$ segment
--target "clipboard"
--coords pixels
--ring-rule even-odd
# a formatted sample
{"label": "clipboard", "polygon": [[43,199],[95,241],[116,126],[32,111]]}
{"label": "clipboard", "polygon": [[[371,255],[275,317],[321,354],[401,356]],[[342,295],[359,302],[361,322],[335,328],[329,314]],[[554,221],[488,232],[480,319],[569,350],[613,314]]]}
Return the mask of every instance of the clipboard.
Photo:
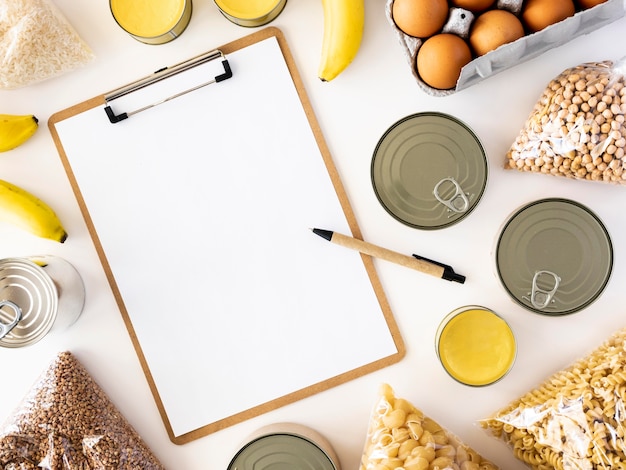
{"label": "clipboard", "polygon": [[318,225],[362,235],[282,32],[270,26],[177,66],[165,68],[133,83],[58,112],[48,120],[52,136],[171,442],[181,445],[398,362],[405,354],[404,343],[370,257],[331,245],[312,234],[309,228]]}

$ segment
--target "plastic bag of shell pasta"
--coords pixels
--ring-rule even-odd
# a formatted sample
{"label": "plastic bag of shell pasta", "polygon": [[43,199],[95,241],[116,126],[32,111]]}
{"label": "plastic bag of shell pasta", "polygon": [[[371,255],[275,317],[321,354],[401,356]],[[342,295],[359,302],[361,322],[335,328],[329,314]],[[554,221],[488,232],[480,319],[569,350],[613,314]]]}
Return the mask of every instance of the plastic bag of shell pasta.
{"label": "plastic bag of shell pasta", "polygon": [[372,409],[363,453],[359,470],[498,470],[497,466],[482,457],[453,434],[441,426],[408,401],[397,397],[389,385],[383,384],[380,388],[378,401]]}
{"label": "plastic bag of shell pasta", "polygon": [[626,57],[616,63],[609,61],[582,64],[565,70],[547,85],[515,141],[506,155],[505,168],[529,172],[541,173],[581,180],[589,180],[620,184],[626,184]]}
{"label": "plastic bag of shell pasta", "polygon": [[2,0],[0,4],[0,89],[12,89],[32,84],[64,73],[90,62],[94,57],[92,50],[79,36],[70,23],[50,0]]}
{"label": "plastic bag of shell pasta", "polygon": [[163,470],[164,468],[136,432],[121,414],[74,356],[67,351],[59,354],[39,378],[20,404],[0,429],[0,470],[33,470],[37,469],[56,470]]}
{"label": "plastic bag of shell pasta", "polygon": [[535,470],[605,470],[626,468],[626,329],[617,332],[591,353],[550,377],[538,386],[480,423],[494,437],[508,444],[516,458]]}

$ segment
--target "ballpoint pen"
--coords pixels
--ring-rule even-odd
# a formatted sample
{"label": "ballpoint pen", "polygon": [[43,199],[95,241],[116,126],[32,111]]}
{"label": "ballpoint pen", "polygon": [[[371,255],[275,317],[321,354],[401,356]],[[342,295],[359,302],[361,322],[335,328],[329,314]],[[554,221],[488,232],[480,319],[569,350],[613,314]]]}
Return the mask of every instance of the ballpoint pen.
{"label": "ballpoint pen", "polygon": [[331,242],[360,252],[365,254],[391,262],[428,274],[447,280],[461,283],[465,283],[465,276],[456,273],[452,267],[414,254],[411,256],[404,255],[343,234],[323,229],[313,228],[312,232]]}

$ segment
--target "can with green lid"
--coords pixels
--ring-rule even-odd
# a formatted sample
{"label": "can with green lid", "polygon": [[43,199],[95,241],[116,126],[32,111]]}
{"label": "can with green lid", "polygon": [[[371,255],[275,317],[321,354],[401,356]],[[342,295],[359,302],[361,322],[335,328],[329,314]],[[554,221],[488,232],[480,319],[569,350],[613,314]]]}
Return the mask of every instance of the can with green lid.
{"label": "can with green lid", "polygon": [[505,223],[497,240],[495,252],[495,261],[497,274],[506,291],[515,302],[529,310],[546,315],[563,315],[577,312],[585,308],[598,298],[608,283],[613,268],[613,248],[609,233],[600,219],[589,208],[578,202],[561,198],[547,198],[532,202],[515,211]]}
{"label": "can with green lid", "polygon": [[228,466],[226,470],[269,470],[278,469],[301,470],[341,470],[338,459],[330,443],[318,432],[306,426],[293,423],[278,423],[261,428],[250,436],[245,444],[236,454]]}
{"label": "can with green lid", "polygon": [[471,213],[481,198],[486,186],[488,169],[485,151],[479,139],[467,125],[452,116],[436,112],[424,112],[407,116],[393,124],[383,135],[376,146],[371,163],[371,179],[376,196],[383,207],[392,217],[406,225],[416,228],[428,230],[445,228],[461,221]]}

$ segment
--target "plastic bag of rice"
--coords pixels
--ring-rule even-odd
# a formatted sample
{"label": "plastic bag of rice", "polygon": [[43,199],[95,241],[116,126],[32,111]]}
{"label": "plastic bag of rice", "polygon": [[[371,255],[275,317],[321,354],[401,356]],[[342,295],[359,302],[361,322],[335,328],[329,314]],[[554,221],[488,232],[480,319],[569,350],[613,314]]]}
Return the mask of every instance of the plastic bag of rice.
{"label": "plastic bag of rice", "polygon": [[0,469],[11,470],[45,469],[52,470],[165,470],[162,465],[140,437],[76,358],[69,352],[61,352],[39,378],[20,404],[0,429]]}
{"label": "plastic bag of rice", "polygon": [[0,89],[14,89],[52,78],[81,66],[93,60],[94,54],[87,44],[82,40],[71,25],[51,1],[47,0],[0,0]]}

